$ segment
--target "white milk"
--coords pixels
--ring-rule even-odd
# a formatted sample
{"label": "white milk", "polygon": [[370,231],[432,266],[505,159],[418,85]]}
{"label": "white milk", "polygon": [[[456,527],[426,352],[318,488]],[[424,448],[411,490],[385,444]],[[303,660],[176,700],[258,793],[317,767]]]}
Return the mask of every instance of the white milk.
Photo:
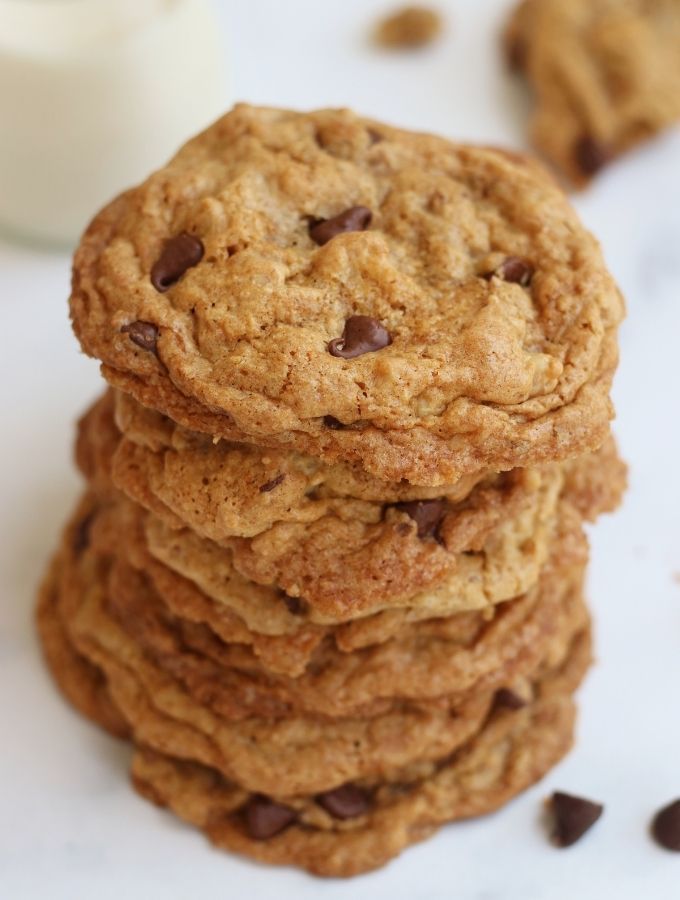
{"label": "white milk", "polygon": [[209,0],[0,0],[0,228],[21,236],[63,245],[73,243],[97,209],[119,191],[137,182],[166,161],[182,142],[222,113],[227,103],[224,59],[217,23]]}

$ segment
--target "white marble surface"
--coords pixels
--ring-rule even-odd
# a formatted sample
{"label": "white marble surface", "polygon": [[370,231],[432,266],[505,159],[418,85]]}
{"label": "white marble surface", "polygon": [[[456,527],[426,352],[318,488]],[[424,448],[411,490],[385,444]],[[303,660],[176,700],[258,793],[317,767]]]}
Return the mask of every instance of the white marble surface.
{"label": "white marble surface", "polygon": [[[492,818],[444,830],[384,870],[349,883],[316,881],[298,872],[266,869],[216,852],[198,834],[135,796],[126,782],[127,750],[78,718],[58,697],[43,670],[31,623],[35,587],[62,520],[80,484],[69,461],[73,419],[99,389],[96,364],[80,355],[66,319],[68,257],[0,242],[0,304],[2,317],[0,615],[0,898],[50,900],[232,897],[327,898],[502,900],[565,900],[599,898],[671,900],[680,896],[680,857],[655,848],[645,831],[653,809],[680,794],[680,510],[678,393],[680,386],[680,133],[675,131],[614,167],[576,202],[587,224],[597,233],[629,302],[629,317],[622,334],[622,364],[614,392],[620,414],[615,428],[632,469],[631,488],[622,511],[596,526],[590,587],[597,622],[599,662],[582,692],[578,748],[544,782]],[[300,107],[346,104],[404,125],[439,131],[458,138],[523,146],[523,101],[501,72],[494,43],[505,0],[449,0],[451,28],[437,48],[412,57],[388,57],[372,51],[365,43],[367,25],[389,3],[354,0],[323,4],[316,0],[222,2],[230,49],[236,97]],[[606,815],[584,842],[564,853],[548,847],[538,823],[540,800],[556,786],[606,801]]]}

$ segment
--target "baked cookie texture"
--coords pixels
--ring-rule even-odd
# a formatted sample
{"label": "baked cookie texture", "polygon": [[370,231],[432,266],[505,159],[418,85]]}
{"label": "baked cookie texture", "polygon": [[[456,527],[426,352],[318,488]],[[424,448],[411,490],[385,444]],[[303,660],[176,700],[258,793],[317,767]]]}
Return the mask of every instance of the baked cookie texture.
{"label": "baked cookie texture", "polygon": [[627,474],[609,430],[609,387],[616,364],[622,302],[593,238],[584,231],[557,185],[538,165],[506,151],[464,147],[430,136],[409,134],[341,110],[302,114],[241,105],[184,147],[164,169],[111,204],[90,225],[75,256],[71,308],[74,327],[85,351],[100,358],[108,389],[78,423],[75,456],[87,486],[67,524],[40,591],[37,622],[46,660],[65,697],[89,719],[133,744],[132,781],[140,793],[202,829],[215,845],[270,863],[295,865],[318,875],[347,876],[374,869],[448,822],[491,812],[542,777],[572,746],[576,690],[591,660],[591,626],[583,589],[589,549],[583,525],[618,506]]}
{"label": "baked cookie texture", "polygon": [[531,124],[531,135],[536,146],[575,186],[583,186],[614,158],[680,120],[680,3],[676,0],[523,0],[513,13],[504,35],[505,51],[512,65],[526,77],[534,96],[535,108]]}
{"label": "baked cookie texture", "polygon": [[[401,131],[339,110],[302,114],[240,105],[184,147],[166,167],[101,211],[87,230],[74,259],[71,311],[75,331],[85,351],[101,359],[110,382],[192,429],[226,438],[304,452],[327,460],[358,463],[378,479],[428,486],[455,483],[462,475],[543,463],[593,450],[606,436],[611,410],[608,394],[617,356],[616,335],[623,304],[594,239],[584,230],[560,189],[538,167],[492,149],[459,146],[437,137]],[[182,244],[195,241],[193,256]]]}

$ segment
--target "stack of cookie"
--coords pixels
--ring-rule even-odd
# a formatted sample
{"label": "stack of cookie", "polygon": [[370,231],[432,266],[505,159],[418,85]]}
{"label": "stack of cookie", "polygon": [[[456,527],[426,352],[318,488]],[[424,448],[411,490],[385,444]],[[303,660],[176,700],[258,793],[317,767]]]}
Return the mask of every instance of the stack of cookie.
{"label": "stack of cookie", "polygon": [[588,551],[582,523],[617,505],[626,475],[608,431],[622,301],[597,248],[550,177],[526,158],[396,130],[340,110],[303,114],[240,106],[184,147],[166,167],[96,216],[75,256],[71,309],[83,350],[100,359],[110,388],[80,422],[76,457],[89,485],[64,534],[40,595],[39,624],[48,662],[65,693],[86,715],[134,742],[133,781],[141,792],[204,830],[216,844],[270,862],[294,864],[323,875],[349,875],[376,867],[446,822],[494,810],[542,776],[572,744],[573,695],[590,661],[590,628],[582,590]]}

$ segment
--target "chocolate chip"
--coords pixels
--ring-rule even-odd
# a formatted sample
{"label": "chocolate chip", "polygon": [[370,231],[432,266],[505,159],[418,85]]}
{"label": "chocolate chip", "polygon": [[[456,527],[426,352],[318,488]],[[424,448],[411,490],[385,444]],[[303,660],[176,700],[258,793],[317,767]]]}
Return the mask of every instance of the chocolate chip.
{"label": "chocolate chip", "polygon": [[323,419],[323,422],[326,427],[333,430],[340,430],[344,428],[344,424],[334,417],[330,415],[326,415]]}
{"label": "chocolate chip", "polygon": [[120,329],[122,333],[128,333],[131,341],[145,351],[156,353],[156,347],[159,334],[158,327],[152,323],[139,320],[125,325]]}
{"label": "chocolate chip", "polygon": [[367,812],[370,806],[370,799],[368,793],[355,785],[347,784],[317,796],[317,801],[329,814],[338,819],[348,819],[357,817]]}
{"label": "chocolate chip", "polygon": [[151,281],[156,290],[162,293],[168,290],[190,268],[198,264],[204,255],[204,248],[200,239],[186,232],[183,232],[165,242],[159,258],[154,264],[151,271]]}
{"label": "chocolate chip", "polygon": [[509,44],[507,48],[507,59],[510,69],[516,72],[521,72],[526,68],[528,52],[526,41],[520,37],[516,37]]}
{"label": "chocolate chip", "polygon": [[259,488],[259,493],[267,493],[272,491],[283,482],[286,476],[285,473],[281,473],[273,479],[263,484]]}
{"label": "chocolate chip", "polygon": [[80,520],[74,530],[72,544],[74,553],[78,556],[84,552],[89,547],[90,541],[90,532],[95,516],[94,512],[90,512]]}
{"label": "chocolate chip", "polygon": [[502,688],[495,693],[495,706],[515,711],[528,706],[528,701],[510,689]]}
{"label": "chocolate chip", "polygon": [[384,135],[375,129],[370,127],[367,130],[367,131],[371,145],[382,142],[384,139]]}
{"label": "chocolate chip", "polygon": [[288,610],[291,614],[296,616],[305,614],[308,609],[308,605],[302,598],[291,596],[282,591],[281,594],[282,599]]}
{"label": "chocolate chip", "polygon": [[596,139],[588,135],[585,135],[578,139],[574,148],[574,153],[577,165],[582,173],[587,176],[593,176],[603,168],[609,160],[609,155],[605,146]]}
{"label": "chocolate chip", "polygon": [[556,791],[551,797],[551,805],[554,821],[553,842],[560,847],[568,847],[577,842],[592,826],[600,817],[603,811],[603,805],[579,797]]}
{"label": "chocolate chip", "polygon": [[362,231],[368,228],[372,219],[372,211],[365,206],[355,206],[348,209],[334,217],[327,219],[315,220],[310,224],[309,233],[313,241],[320,246],[325,244],[333,238],[342,233]]}
{"label": "chocolate chip", "polygon": [[295,810],[285,805],[276,802],[262,795],[255,795],[247,803],[244,810],[245,823],[250,837],[256,840],[266,840],[280,833],[292,824],[298,818]]}
{"label": "chocolate chip", "polygon": [[655,816],[651,825],[652,834],[658,844],[667,849],[673,851],[680,852],[680,798],[662,809]]}
{"label": "chocolate chip", "polygon": [[510,256],[505,259],[496,269],[491,272],[487,273],[484,277],[488,280],[495,276],[509,283],[515,283],[525,287],[529,285],[534,274],[534,268],[530,262],[522,257]]}
{"label": "chocolate chip", "polygon": [[436,500],[414,501],[395,504],[395,508],[404,512],[417,523],[417,537],[424,538],[435,536],[447,510],[446,500]]}
{"label": "chocolate chip", "polygon": [[328,350],[333,356],[345,359],[352,359],[367,353],[379,350],[391,344],[392,339],[389,333],[382,324],[372,317],[360,315],[355,315],[347,319],[342,337],[331,340],[328,345]]}

